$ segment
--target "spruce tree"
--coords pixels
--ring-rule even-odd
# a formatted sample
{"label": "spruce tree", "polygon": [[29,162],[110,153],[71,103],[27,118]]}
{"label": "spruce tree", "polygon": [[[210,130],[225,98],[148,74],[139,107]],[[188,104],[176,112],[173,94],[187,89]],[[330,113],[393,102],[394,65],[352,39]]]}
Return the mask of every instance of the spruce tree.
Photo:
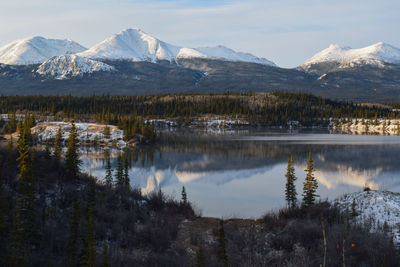
{"label": "spruce tree", "polygon": [[105,244],[104,243],[103,250],[103,257],[101,265],[101,267],[110,267],[110,263],[109,252],[108,246]]}
{"label": "spruce tree", "polygon": [[55,136],[54,151],[54,157],[58,159],[60,158],[62,146],[61,145],[62,138],[61,127],[59,127],[57,131],[56,138]]}
{"label": "spruce tree", "polygon": [[110,137],[110,129],[107,124],[104,129],[104,137],[107,139],[111,138]]}
{"label": "spruce tree", "polygon": [[313,162],[311,151],[309,154],[306,170],[305,168],[306,175],[305,180],[303,184],[303,204],[308,207],[309,206],[313,205],[317,196],[316,191],[318,187],[318,183],[314,175],[315,170],[313,165],[314,161]]}
{"label": "spruce tree", "polygon": [[19,172],[18,179],[17,198],[12,230],[10,234],[10,244],[9,249],[8,264],[12,266],[27,266],[30,251],[35,240],[37,240],[36,231],[36,224],[35,187],[33,173],[34,158],[30,158],[28,145],[25,138],[29,138],[30,128],[26,129],[27,125],[23,126],[21,122],[19,129],[18,149],[19,155],[17,159]]}
{"label": "spruce tree", "polygon": [[95,217],[94,219],[95,213],[95,180],[91,177],[89,183],[87,186],[87,196],[86,219],[86,223],[84,243],[84,247],[82,255],[82,266],[93,267],[95,266],[96,249],[95,246],[96,246],[95,241]]}
{"label": "spruce tree", "polygon": [[80,214],[79,213],[79,203],[77,195],[74,196],[74,197],[70,220],[70,226],[68,239],[66,249],[66,259],[68,263],[68,266],[76,266],[78,262],[78,242]]}
{"label": "spruce tree", "polygon": [[183,185],[181,195],[182,197],[181,202],[183,205],[187,205],[188,201],[187,200],[187,195],[185,187]]}
{"label": "spruce tree", "polygon": [[112,167],[111,165],[110,158],[110,154],[108,150],[103,154],[105,154],[106,166],[105,165],[106,174],[105,179],[105,183],[108,187],[112,187],[113,183]]}
{"label": "spruce tree", "polygon": [[205,265],[205,257],[203,249],[203,239],[201,238],[199,246],[199,249],[196,254],[196,267],[204,267]]}
{"label": "spruce tree", "polygon": [[217,255],[217,260],[224,266],[228,266],[228,259],[226,251],[226,240],[224,228],[224,224],[223,220],[220,220],[220,224],[218,240],[218,247],[216,257]]}
{"label": "spruce tree", "polygon": [[116,183],[119,188],[122,188],[124,186],[123,175],[124,168],[123,165],[123,161],[121,153],[118,155],[117,162],[117,168],[115,176]]}
{"label": "spruce tree", "polygon": [[286,176],[285,174],[286,179],[285,198],[287,202],[288,207],[291,208],[295,207],[297,199],[297,194],[294,182],[298,179],[295,175],[294,164],[293,156],[291,155],[289,161],[288,159],[287,171]]}
{"label": "spruce tree", "polygon": [[44,154],[45,152],[44,156],[46,160],[49,160],[51,158],[51,154],[49,144],[48,139],[46,139],[45,146],[45,150]]}
{"label": "spruce tree", "polygon": [[129,163],[127,154],[125,152],[124,157],[124,165],[123,178],[124,188],[129,189],[130,189],[130,185],[129,172]]}
{"label": "spruce tree", "polygon": [[8,143],[7,150],[7,168],[12,169],[15,163],[14,153],[13,142],[13,138],[11,137]]}
{"label": "spruce tree", "polygon": [[78,176],[81,162],[77,151],[78,146],[77,131],[74,123],[72,123],[68,139],[67,147],[66,160],[66,167],[68,175],[72,178],[76,178]]}

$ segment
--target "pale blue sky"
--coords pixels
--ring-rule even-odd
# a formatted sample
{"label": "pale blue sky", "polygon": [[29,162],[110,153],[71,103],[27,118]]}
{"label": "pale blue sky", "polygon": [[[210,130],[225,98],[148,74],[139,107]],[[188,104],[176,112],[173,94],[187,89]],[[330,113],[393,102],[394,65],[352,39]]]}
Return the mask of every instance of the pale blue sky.
{"label": "pale blue sky", "polygon": [[50,38],[70,38],[88,47],[125,28],[140,28],[146,32],[162,40],[173,44],[190,47],[222,44],[237,50],[251,53],[267,58],[284,67],[295,67],[317,52],[332,43],[357,48],[383,41],[400,48],[400,0],[394,0],[247,0],[243,1],[227,0],[149,0],[145,1],[133,0],[0,0],[0,47],[16,39],[39,35]]}

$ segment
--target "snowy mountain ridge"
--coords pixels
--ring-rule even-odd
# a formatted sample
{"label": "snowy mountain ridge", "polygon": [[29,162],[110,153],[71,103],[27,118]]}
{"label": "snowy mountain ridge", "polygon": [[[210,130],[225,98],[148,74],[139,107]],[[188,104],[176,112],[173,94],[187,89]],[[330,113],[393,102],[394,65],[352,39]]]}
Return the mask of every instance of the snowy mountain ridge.
{"label": "snowy mountain ridge", "polygon": [[161,60],[174,61],[183,58],[206,58],[221,59],[231,61],[240,61],[257,63],[267,65],[276,66],[273,62],[263,58],[259,58],[249,53],[236,52],[233,50],[223,46],[196,48],[189,48],[172,45],[162,41],[146,33],[139,29],[125,29],[85,51],[78,54],[80,56],[95,59],[127,59],[135,61],[149,61],[154,62]]}
{"label": "snowy mountain ridge", "polygon": [[39,64],[52,57],[63,54],[72,54],[84,51],[86,48],[75,42],[71,40],[67,39],[66,40],[48,39],[43,37],[37,36],[19,40],[14,41],[0,48],[0,63],[11,65],[22,65]]}
{"label": "snowy mountain ridge", "polygon": [[324,63],[336,63],[339,65],[338,68],[342,68],[353,67],[357,65],[368,64],[382,66],[386,63],[395,64],[400,64],[400,49],[388,44],[381,42],[362,48],[357,49],[353,49],[349,47],[343,47],[336,45],[332,45],[316,54],[312,57],[304,62],[300,67],[307,69],[315,64]]}
{"label": "snowy mountain ridge", "polygon": [[51,76],[56,79],[66,79],[70,77],[76,76],[80,76],[84,74],[102,71],[116,71],[115,68],[104,63],[75,55],[60,55],[49,59],[40,65],[36,72],[44,76]]}

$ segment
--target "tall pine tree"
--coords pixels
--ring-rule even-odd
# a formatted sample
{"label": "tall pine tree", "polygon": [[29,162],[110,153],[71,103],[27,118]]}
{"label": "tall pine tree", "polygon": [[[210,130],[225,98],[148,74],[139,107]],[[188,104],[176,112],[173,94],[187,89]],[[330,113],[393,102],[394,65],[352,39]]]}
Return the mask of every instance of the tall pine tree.
{"label": "tall pine tree", "polygon": [[77,151],[78,146],[77,131],[74,123],[72,123],[68,139],[66,158],[66,167],[68,174],[71,178],[75,178],[78,176],[80,168],[81,161],[80,161],[78,152]]}
{"label": "tall pine tree", "polygon": [[19,129],[18,149],[19,155],[17,159],[19,172],[18,178],[17,197],[16,205],[13,223],[13,228],[10,234],[10,244],[9,249],[8,264],[12,266],[27,266],[29,254],[34,247],[37,237],[36,232],[37,228],[36,221],[36,215],[35,186],[33,172],[34,162],[34,157],[30,158],[29,147],[26,140],[31,137],[29,124],[25,123],[21,123]]}
{"label": "tall pine tree", "polygon": [[66,259],[68,264],[66,265],[71,266],[76,266],[78,263],[78,248],[79,226],[80,218],[79,207],[79,203],[77,195],[75,195],[74,198],[73,205],[71,213],[70,222],[70,228],[66,249]]}
{"label": "tall pine tree", "polygon": [[228,265],[228,259],[226,251],[226,239],[225,235],[224,224],[223,220],[220,220],[220,224],[218,240],[218,247],[216,257],[217,255],[217,259],[223,266],[227,267]]}
{"label": "tall pine tree", "polygon": [[124,170],[123,163],[122,155],[121,152],[118,156],[117,161],[117,168],[115,176],[116,183],[119,188],[122,188],[124,185],[124,181],[123,174]]}
{"label": "tall pine tree", "polygon": [[113,181],[112,168],[110,160],[110,154],[108,150],[106,150],[104,154],[105,159],[106,163],[105,170],[106,170],[105,183],[108,187],[112,187],[113,183]]}
{"label": "tall pine tree", "polygon": [[125,189],[129,190],[130,188],[129,170],[129,163],[127,154],[125,152],[124,157],[124,163],[123,180],[123,185]]}
{"label": "tall pine tree", "polygon": [[297,194],[295,184],[294,184],[297,179],[295,175],[294,164],[293,156],[291,155],[289,161],[288,159],[287,171],[286,176],[285,174],[286,179],[285,198],[289,208],[291,208],[295,207],[297,199]]}
{"label": "tall pine tree", "polygon": [[312,205],[315,203],[315,199],[318,195],[317,196],[316,191],[318,187],[318,183],[314,175],[315,170],[313,165],[314,163],[311,152],[310,152],[308,157],[307,166],[305,170],[306,174],[305,180],[303,184],[303,205],[307,206],[307,207]]}
{"label": "tall pine tree", "polygon": [[61,127],[59,127],[57,131],[56,138],[55,136],[54,151],[54,157],[58,159],[60,158],[62,146],[61,141],[62,143],[62,138]]}
{"label": "tall pine tree", "polygon": [[86,225],[84,243],[84,248],[82,254],[82,266],[93,267],[95,266],[96,251],[95,236],[95,217],[94,219],[95,213],[95,180],[91,177],[89,183],[87,187],[87,196],[86,219]]}

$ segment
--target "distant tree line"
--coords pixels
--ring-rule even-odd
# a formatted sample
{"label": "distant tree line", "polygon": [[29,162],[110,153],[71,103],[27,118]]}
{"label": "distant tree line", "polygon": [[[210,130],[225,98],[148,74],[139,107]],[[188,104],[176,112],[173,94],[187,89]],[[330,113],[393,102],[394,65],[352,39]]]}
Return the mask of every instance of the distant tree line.
{"label": "distant tree line", "polygon": [[381,108],[352,103],[334,101],[302,93],[276,92],[266,94],[241,93],[228,93],[216,95],[212,94],[158,95],[142,96],[110,96],[106,95],[85,97],[65,96],[0,96],[0,112],[12,114],[25,111],[36,112],[37,114],[55,116],[55,118],[70,118],[83,119],[111,123],[129,131],[131,135],[140,128],[145,118],[172,118],[184,121],[190,121],[194,118],[205,115],[237,116],[247,119],[252,125],[259,124],[275,126],[280,125],[285,125],[290,121],[299,121],[303,126],[320,125],[327,125],[331,118],[352,118],[369,119],[377,117],[382,118],[399,118],[400,112],[387,108]]}

